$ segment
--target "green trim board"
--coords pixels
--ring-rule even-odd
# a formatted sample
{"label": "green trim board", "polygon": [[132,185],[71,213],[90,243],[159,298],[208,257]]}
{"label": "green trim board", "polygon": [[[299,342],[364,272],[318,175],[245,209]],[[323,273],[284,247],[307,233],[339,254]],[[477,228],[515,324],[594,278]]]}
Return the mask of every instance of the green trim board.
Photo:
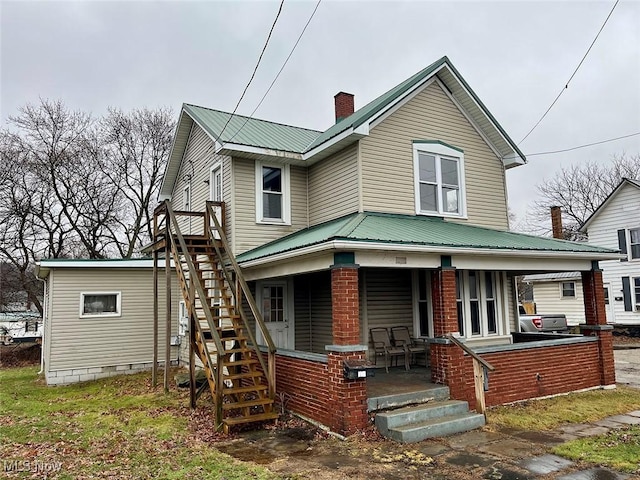
{"label": "green trim board", "polygon": [[617,254],[615,250],[592,246],[587,244],[534,236],[447,221],[439,217],[417,216],[371,212],[350,214],[319,225],[304,229],[246,252],[238,255],[238,262],[247,262],[328,242],[338,240],[349,242],[367,242],[385,244],[391,249],[395,246],[429,246],[437,248],[484,249],[494,250],[498,253],[502,251],[539,252],[560,252],[582,254]]}

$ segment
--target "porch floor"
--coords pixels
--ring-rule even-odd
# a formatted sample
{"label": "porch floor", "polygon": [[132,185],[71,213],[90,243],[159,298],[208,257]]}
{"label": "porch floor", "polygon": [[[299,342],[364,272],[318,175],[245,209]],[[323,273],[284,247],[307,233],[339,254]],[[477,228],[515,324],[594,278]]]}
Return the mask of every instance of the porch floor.
{"label": "porch floor", "polygon": [[448,395],[448,387],[432,383],[430,368],[416,366],[407,371],[402,367],[391,367],[388,374],[384,368],[376,368],[375,376],[367,378],[366,382],[368,410],[371,411],[403,404],[418,403],[426,398],[445,399]]}

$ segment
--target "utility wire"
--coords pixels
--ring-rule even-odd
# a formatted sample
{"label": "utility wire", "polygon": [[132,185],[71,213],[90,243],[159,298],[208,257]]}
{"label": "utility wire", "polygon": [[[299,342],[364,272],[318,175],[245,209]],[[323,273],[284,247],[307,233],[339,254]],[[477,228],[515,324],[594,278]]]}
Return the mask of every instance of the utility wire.
{"label": "utility wire", "polygon": [[537,122],[518,144],[519,145],[533,132],[546,116],[559,99],[566,89],[568,89],[569,84],[574,77],[588,55],[608,21],[620,0],[616,0],[616,1],[601,27],[588,49],[584,55],[576,68],[565,85],[561,90],[548,108]]}
{"label": "utility wire", "polygon": [[278,79],[297,47],[305,32],[307,28],[311,22],[322,1],[323,0],[318,0],[314,9],[305,25],[282,66],[266,91],[262,97],[260,101],[242,125],[234,134],[229,140],[230,143],[246,125],[256,112],[264,101]]}
{"label": "utility wire", "polygon": [[235,114],[238,108],[255,76],[259,66],[267,47],[277,22],[282,10],[284,4],[284,0],[281,0],[281,2],[276,16],[273,22],[268,35],[255,67],[252,74],[239,99],[232,113],[223,127],[218,138],[221,139],[223,134],[229,123]]}
{"label": "utility wire", "polygon": [[640,132],[632,133],[632,134],[609,139],[587,144],[577,146],[565,149],[552,151],[542,152],[533,153],[524,155],[527,157],[543,155],[547,155],[561,153],[575,150],[588,147],[606,143],[635,136],[640,135]]}

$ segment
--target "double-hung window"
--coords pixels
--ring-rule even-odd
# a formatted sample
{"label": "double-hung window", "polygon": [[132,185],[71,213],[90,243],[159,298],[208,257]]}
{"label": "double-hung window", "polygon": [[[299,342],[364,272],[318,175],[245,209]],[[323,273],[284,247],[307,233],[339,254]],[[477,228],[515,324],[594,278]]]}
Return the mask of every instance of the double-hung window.
{"label": "double-hung window", "polygon": [[289,200],[289,165],[274,165],[261,162],[256,162],[256,222],[261,223],[289,224],[290,220],[289,211],[290,211]]}
{"label": "double-hung window", "polygon": [[575,298],[576,294],[575,289],[575,282],[562,282],[561,285],[561,297],[564,298]]}
{"label": "double-hung window", "polygon": [[629,230],[630,242],[630,249],[631,259],[640,259],[640,228],[639,228]]}
{"label": "double-hung window", "polygon": [[451,216],[465,216],[464,165],[464,155],[462,151],[439,142],[425,141],[413,141],[415,184],[416,213],[428,215]]}

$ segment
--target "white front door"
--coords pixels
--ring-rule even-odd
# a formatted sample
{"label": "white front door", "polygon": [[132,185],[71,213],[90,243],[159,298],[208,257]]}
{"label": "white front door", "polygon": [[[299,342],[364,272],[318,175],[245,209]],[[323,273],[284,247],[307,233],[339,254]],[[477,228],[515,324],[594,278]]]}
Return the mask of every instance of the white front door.
{"label": "white front door", "polygon": [[[284,349],[294,349],[294,336],[293,327],[289,313],[290,309],[288,303],[287,282],[284,281],[280,282],[266,282],[259,285],[259,302],[266,327],[276,347]],[[258,332],[258,341],[263,343],[262,335]]]}
{"label": "white front door", "polygon": [[604,295],[606,314],[607,323],[615,323],[615,312],[614,303],[610,300],[612,300],[611,295],[611,288],[609,282],[604,285]]}

